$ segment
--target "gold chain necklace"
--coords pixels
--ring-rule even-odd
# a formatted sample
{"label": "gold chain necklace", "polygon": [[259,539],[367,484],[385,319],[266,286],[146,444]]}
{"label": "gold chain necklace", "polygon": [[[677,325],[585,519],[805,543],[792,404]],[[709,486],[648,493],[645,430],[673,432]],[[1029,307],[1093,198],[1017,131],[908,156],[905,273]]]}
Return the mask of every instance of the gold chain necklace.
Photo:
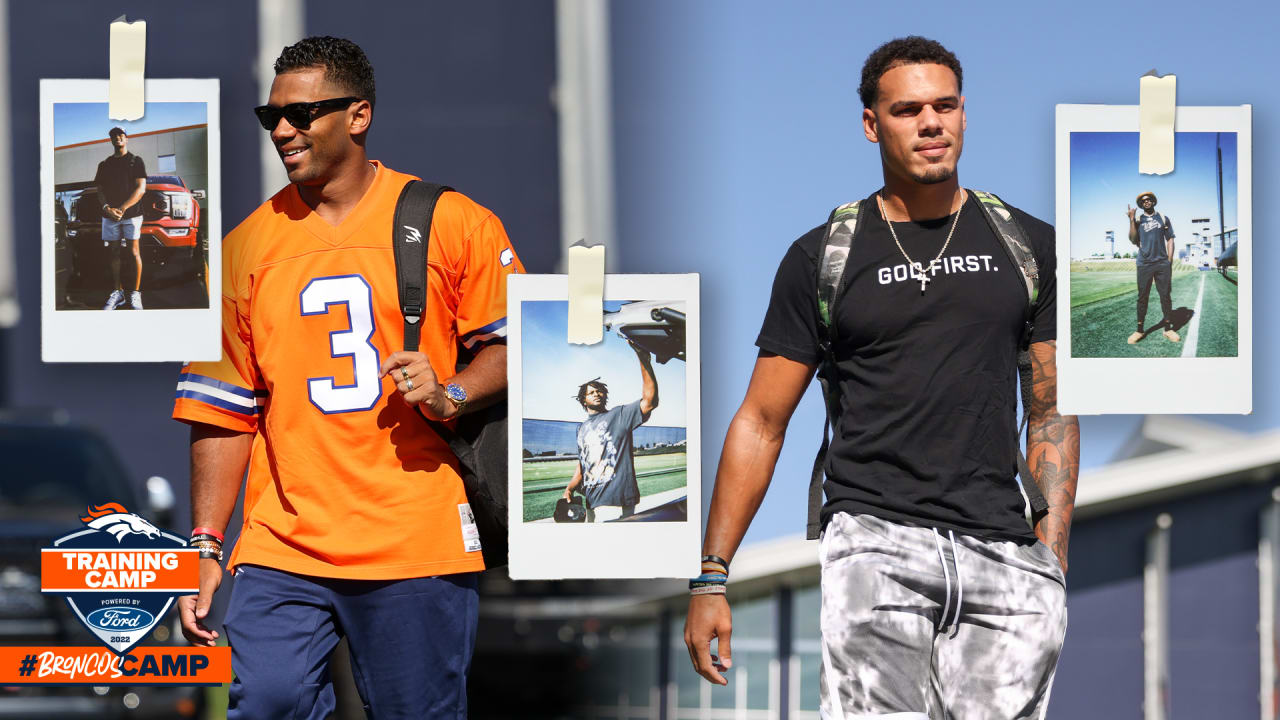
{"label": "gold chain necklace", "polygon": [[[921,283],[921,294],[924,294],[927,284],[933,279],[926,275],[924,267],[919,263],[912,260],[901,244],[894,228],[893,223],[888,217],[881,196],[878,192],[876,198],[881,213],[900,252],[908,262],[910,268],[916,271]],[[964,205],[963,201],[957,212],[945,242],[937,255],[929,264],[930,269],[940,259],[949,245],[955,230]]]}

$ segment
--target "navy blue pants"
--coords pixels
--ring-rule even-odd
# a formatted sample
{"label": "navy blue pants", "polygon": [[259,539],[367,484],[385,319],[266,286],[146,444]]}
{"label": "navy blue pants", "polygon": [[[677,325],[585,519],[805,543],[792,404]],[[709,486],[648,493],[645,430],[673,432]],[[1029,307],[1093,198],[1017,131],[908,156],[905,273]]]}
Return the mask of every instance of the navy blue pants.
{"label": "navy blue pants", "polygon": [[322,720],[335,709],[335,696],[329,673],[329,657],[342,636],[348,637],[355,681],[370,720],[393,718],[467,718],[466,679],[474,647],[478,602],[476,573],[390,581],[351,581],[302,576],[257,566],[239,566],[224,625],[232,651],[234,678],[230,691],[228,720]]}

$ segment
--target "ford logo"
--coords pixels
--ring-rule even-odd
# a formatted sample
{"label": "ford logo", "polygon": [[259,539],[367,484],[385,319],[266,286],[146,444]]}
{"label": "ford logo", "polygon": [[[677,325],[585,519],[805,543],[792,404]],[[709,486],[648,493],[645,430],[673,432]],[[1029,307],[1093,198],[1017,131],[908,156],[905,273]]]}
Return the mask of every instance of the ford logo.
{"label": "ford logo", "polygon": [[108,607],[92,611],[86,618],[88,624],[99,629],[115,631],[139,630],[149,627],[155,620],[154,616],[145,610],[135,608],[115,607]]}

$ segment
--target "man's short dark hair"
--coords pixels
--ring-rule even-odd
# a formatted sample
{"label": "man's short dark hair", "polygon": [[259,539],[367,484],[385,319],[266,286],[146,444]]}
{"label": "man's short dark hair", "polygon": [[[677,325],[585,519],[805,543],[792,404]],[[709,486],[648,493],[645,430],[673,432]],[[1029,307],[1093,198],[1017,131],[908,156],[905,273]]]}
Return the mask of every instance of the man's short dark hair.
{"label": "man's short dark hair", "polygon": [[350,40],[328,36],[314,36],[305,38],[294,44],[285,48],[274,63],[274,71],[278,75],[290,72],[318,67],[325,68],[325,79],[354,96],[368,101],[371,107],[375,105],[376,97],[374,71],[362,49]]}
{"label": "man's short dark hair", "polygon": [[938,64],[946,66],[954,72],[957,82],[957,92],[962,89],[962,68],[956,56],[936,41],[919,36],[910,36],[892,40],[882,45],[872,52],[864,64],[858,93],[865,108],[873,107],[878,98],[879,81],[886,72],[901,65],[922,64]]}
{"label": "man's short dark hair", "polygon": [[606,384],[597,379],[593,379],[579,386],[577,396],[577,400],[585,409],[585,398],[589,387],[594,387],[601,392],[606,403],[608,398],[608,389]]}
{"label": "man's short dark hair", "polygon": [[123,129],[119,127],[112,127],[108,134],[111,139],[119,135],[126,136],[127,138],[127,133]]}

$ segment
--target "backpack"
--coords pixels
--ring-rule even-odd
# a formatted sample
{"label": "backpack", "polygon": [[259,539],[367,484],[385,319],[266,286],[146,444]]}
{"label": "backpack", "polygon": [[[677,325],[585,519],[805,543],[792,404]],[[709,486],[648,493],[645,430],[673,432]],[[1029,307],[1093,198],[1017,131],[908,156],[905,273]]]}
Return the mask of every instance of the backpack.
{"label": "backpack", "polygon": [[[466,493],[481,539],[482,553],[487,569],[507,565],[508,553],[507,433],[507,406],[504,400],[488,407],[470,412],[458,418],[454,430],[441,422],[429,419],[416,408],[426,422],[448,445],[457,458]],[[413,180],[405,186],[398,199],[391,232],[397,272],[399,297],[404,320],[405,350],[417,351],[420,339],[420,321],[425,312],[427,276],[427,260],[431,222],[437,200],[450,187]]]}
{"label": "backpack", "polygon": [[[838,371],[834,351],[838,335],[833,313],[848,286],[844,275],[853,242],[860,228],[859,215],[864,203],[872,201],[874,195],[865,200],[848,203],[835,208],[830,215],[816,274],[818,334],[823,358],[817,372],[826,408],[822,442],[813,465],[808,493],[808,517],[806,537],[810,540],[819,538],[825,458],[842,413],[842,399],[839,395]],[[1023,279],[1028,301],[1025,308],[1023,333],[1020,339],[1017,358],[1023,414],[1017,433],[1017,466],[1022,488],[1030,506],[1033,526],[1047,512],[1048,504],[1030,472],[1020,441],[1028,422],[1031,391],[1031,365],[1029,346],[1034,325],[1033,314],[1039,291],[1039,271],[1036,259],[1024,231],[1006,205],[995,194],[970,190],[977,200],[983,216]]]}

